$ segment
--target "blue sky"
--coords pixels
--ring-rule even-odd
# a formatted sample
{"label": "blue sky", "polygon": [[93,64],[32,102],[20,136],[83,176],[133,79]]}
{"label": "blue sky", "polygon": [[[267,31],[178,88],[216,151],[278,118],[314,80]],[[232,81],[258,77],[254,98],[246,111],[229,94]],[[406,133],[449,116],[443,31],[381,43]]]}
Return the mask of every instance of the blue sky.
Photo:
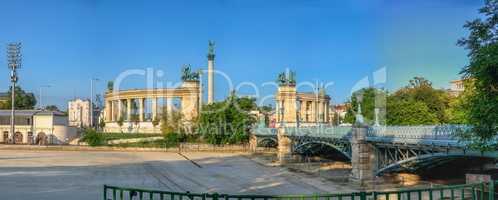
{"label": "blue sky", "polygon": [[[244,82],[252,82],[259,87],[262,95],[273,94],[275,87],[262,87],[263,83],[275,80],[278,73],[288,68],[297,72],[298,81],[334,82],[327,90],[335,103],[346,100],[355,84],[367,76],[372,83],[372,73],[384,67],[387,71],[387,82],[382,85],[391,90],[404,86],[413,76],[424,76],[433,82],[436,87],[448,87],[448,82],[459,77],[458,72],[467,63],[466,52],[455,44],[457,39],[468,34],[461,26],[467,21],[477,17],[477,10],[484,2],[472,0],[408,1],[382,0],[320,1],[315,0],[263,1],[222,0],[216,1],[175,1],[49,0],[45,1],[29,0],[12,1],[0,0],[0,44],[4,45],[12,41],[23,42],[23,68],[19,71],[21,87],[37,94],[40,86],[50,84],[52,88],[44,88],[43,102],[65,108],[68,100],[74,97],[90,97],[90,78],[95,77],[102,80],[96,84],[96,90],[102,94],[108,80],[114,80],[121,73],[131,69],[144,69],[149,68],[164,71],[164,76],[157,78],[158,82],[179,81],[180,67],[184,64],[190,64],[196,69],[206,67],[207,40],[216,40],[216,69],[228,75],[235,85]],[[129,76],[121,88],[146,88],[144,76]],[[5,59],[0,59],[0,82],[0,91],[8,90],[9,78]],[[221,100],[227,95],[228,85],[222,76],[216,78],[216,99]],[[243,95],[254,94],[247,86],[238,91]],[[0,50],[0,58],[5,58],[5,52]]]}

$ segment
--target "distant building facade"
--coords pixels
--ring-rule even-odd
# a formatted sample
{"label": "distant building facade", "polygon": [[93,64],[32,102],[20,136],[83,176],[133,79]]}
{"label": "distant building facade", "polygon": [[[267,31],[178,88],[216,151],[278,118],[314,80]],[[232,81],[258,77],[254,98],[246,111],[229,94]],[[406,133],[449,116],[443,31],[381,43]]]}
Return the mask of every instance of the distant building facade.
{"label": "distant building facade", "polygon": [[[69,125],[72,126],[83,128],[90,127],[92,126],[91,115],[91,108],[90,106],[91,104],[90,100],[84,99],[86,100],[80,99],[75,99],[68,102],[68,109]],[[96,119],[98,118],[99,114],[98,110],[94,108],[94,113],[98,113],[94,115],[93,114],[94,118],[93,123],[97,123]]]}
{"label": "distant building facade", "polygon": [[302,126],[300,127],[315,126],[318,124],[330,124],[331,121],[330,116],[330,102],[331,98],[322,90],[317,94],[314,93],[298,92],[294,84],[287,85],[280,85],[275,96],[276,104],[276,118],[275,127],[291,127]]}
{"label": "distant building facade", "polygon": [[[68,120],[64,113],[56,111],[30,110],[20,110],[16,111],[15,122],[15,132],[10,134],[10,110],[0,110],[0,143],[29,144],[37,144],[41,145],[52,144],[67,144],[78,136],[76,128],[68,126]],[[11,141],[12,137],[14,141]]]}
{"label": "distant building facade", "polygon": [[345,103],[343,104],[338,104],[334,105],[334,109],[336,114],[341,118],[345,118],[347,111],[349,105]]}
{"label": "distant building facade", "polygon": [[453,96],[457,96],[462,93],[465,89],[464,84],[464,80],[455,80],[450,82],[450,89],[448,90],[449,94]]}

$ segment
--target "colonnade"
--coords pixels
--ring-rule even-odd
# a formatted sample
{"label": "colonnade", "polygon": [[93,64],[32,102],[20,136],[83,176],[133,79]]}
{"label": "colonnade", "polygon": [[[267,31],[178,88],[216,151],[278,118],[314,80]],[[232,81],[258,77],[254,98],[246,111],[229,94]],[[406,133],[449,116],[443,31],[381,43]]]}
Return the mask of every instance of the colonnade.
{"label": "colonnade", "polygon": [[[165,99],[166,112],[171,113],[174,107],[173,104],[174,99],[178,99],[181,105],[179,110],[186,121],[190,121],[197,117],[199,112],[200,98],[200,89],[198,81],[186,81],[178,88],[143,89],[135,90],[110,91],[105,94],[105,122],[116,122],[122,119],[125,121],[133,121],[144,122],[148,121],[159,120],[161,111],[159,101],[161,99]],[[150,117],[146,115],[146,110],[149,110],[150,107]],[[138,115],[138,119],[132,119],[132,116],[135,116]],[[150,106],[147,104],[150,100]]]}
{"label": "colonnade", "polygon": [[276,120],[278,125],[284,123],[289,126],[304,124],[308,123],[312,124],[321,123],[328,123],[331,121],[330,116],[330,98],[327,94],[301,93],[297,92],[295,86],[280,86],[276,95]]}

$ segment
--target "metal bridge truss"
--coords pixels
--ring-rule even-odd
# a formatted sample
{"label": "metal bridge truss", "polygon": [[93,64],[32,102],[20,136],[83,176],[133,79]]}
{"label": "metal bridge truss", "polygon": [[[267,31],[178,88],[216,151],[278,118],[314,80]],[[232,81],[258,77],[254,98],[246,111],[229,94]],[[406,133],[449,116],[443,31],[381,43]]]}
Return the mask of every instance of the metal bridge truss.
{"label": "metal bridge truss", "polygon": [[372,143],[376,150],[378,162],[377,169],[377,174],[381,175],[384,173],[404,170],[407,171],[417,171],[421,169],[428,169],[439,166],[458,158],[467,157],[478,157],[491,158],[495,157],[494,153],[487,153],[472,151],[461,147],[455,146],[424,145],[397,144],[389,143],[380,143]]}
{"label": "metal bridge truss", "polygon": [[278,145],[278,139],[276,135],[266,135],[262,136],[257,136],[257,146],[260,147],[277,147]]}
{"label": "metal bridge truss", "polygon": [[324,145],[332,148],[336,150],[349,159],[351,159],[352,153],[351,144],[348,138],[336,138],[324,137],[302,136],[290,136],[293,141],[293,151],[298,154],[312,153],[313,155],[316,145]]}

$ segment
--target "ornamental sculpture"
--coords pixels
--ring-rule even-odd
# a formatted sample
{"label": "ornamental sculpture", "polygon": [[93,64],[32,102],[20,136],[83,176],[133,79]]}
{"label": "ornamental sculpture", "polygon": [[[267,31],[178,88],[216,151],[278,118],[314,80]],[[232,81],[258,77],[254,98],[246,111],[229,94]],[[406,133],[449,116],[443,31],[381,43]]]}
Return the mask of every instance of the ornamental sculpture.
{"label": "ornamental sculpture", "polygon": [[199,72],[192,72],[191,67],[190,65],[184,65],[182,68],[182,74],[181,79],[184,81],[199,81],[200,76]]}
{"label": "ornamental sculpture", "polygon": [[289,73],[283,72],[278,75],[277,83],[280,85],[278,86],[295,86],[296,84],[296,76],[295,72],[291,71],[287,72]]}

